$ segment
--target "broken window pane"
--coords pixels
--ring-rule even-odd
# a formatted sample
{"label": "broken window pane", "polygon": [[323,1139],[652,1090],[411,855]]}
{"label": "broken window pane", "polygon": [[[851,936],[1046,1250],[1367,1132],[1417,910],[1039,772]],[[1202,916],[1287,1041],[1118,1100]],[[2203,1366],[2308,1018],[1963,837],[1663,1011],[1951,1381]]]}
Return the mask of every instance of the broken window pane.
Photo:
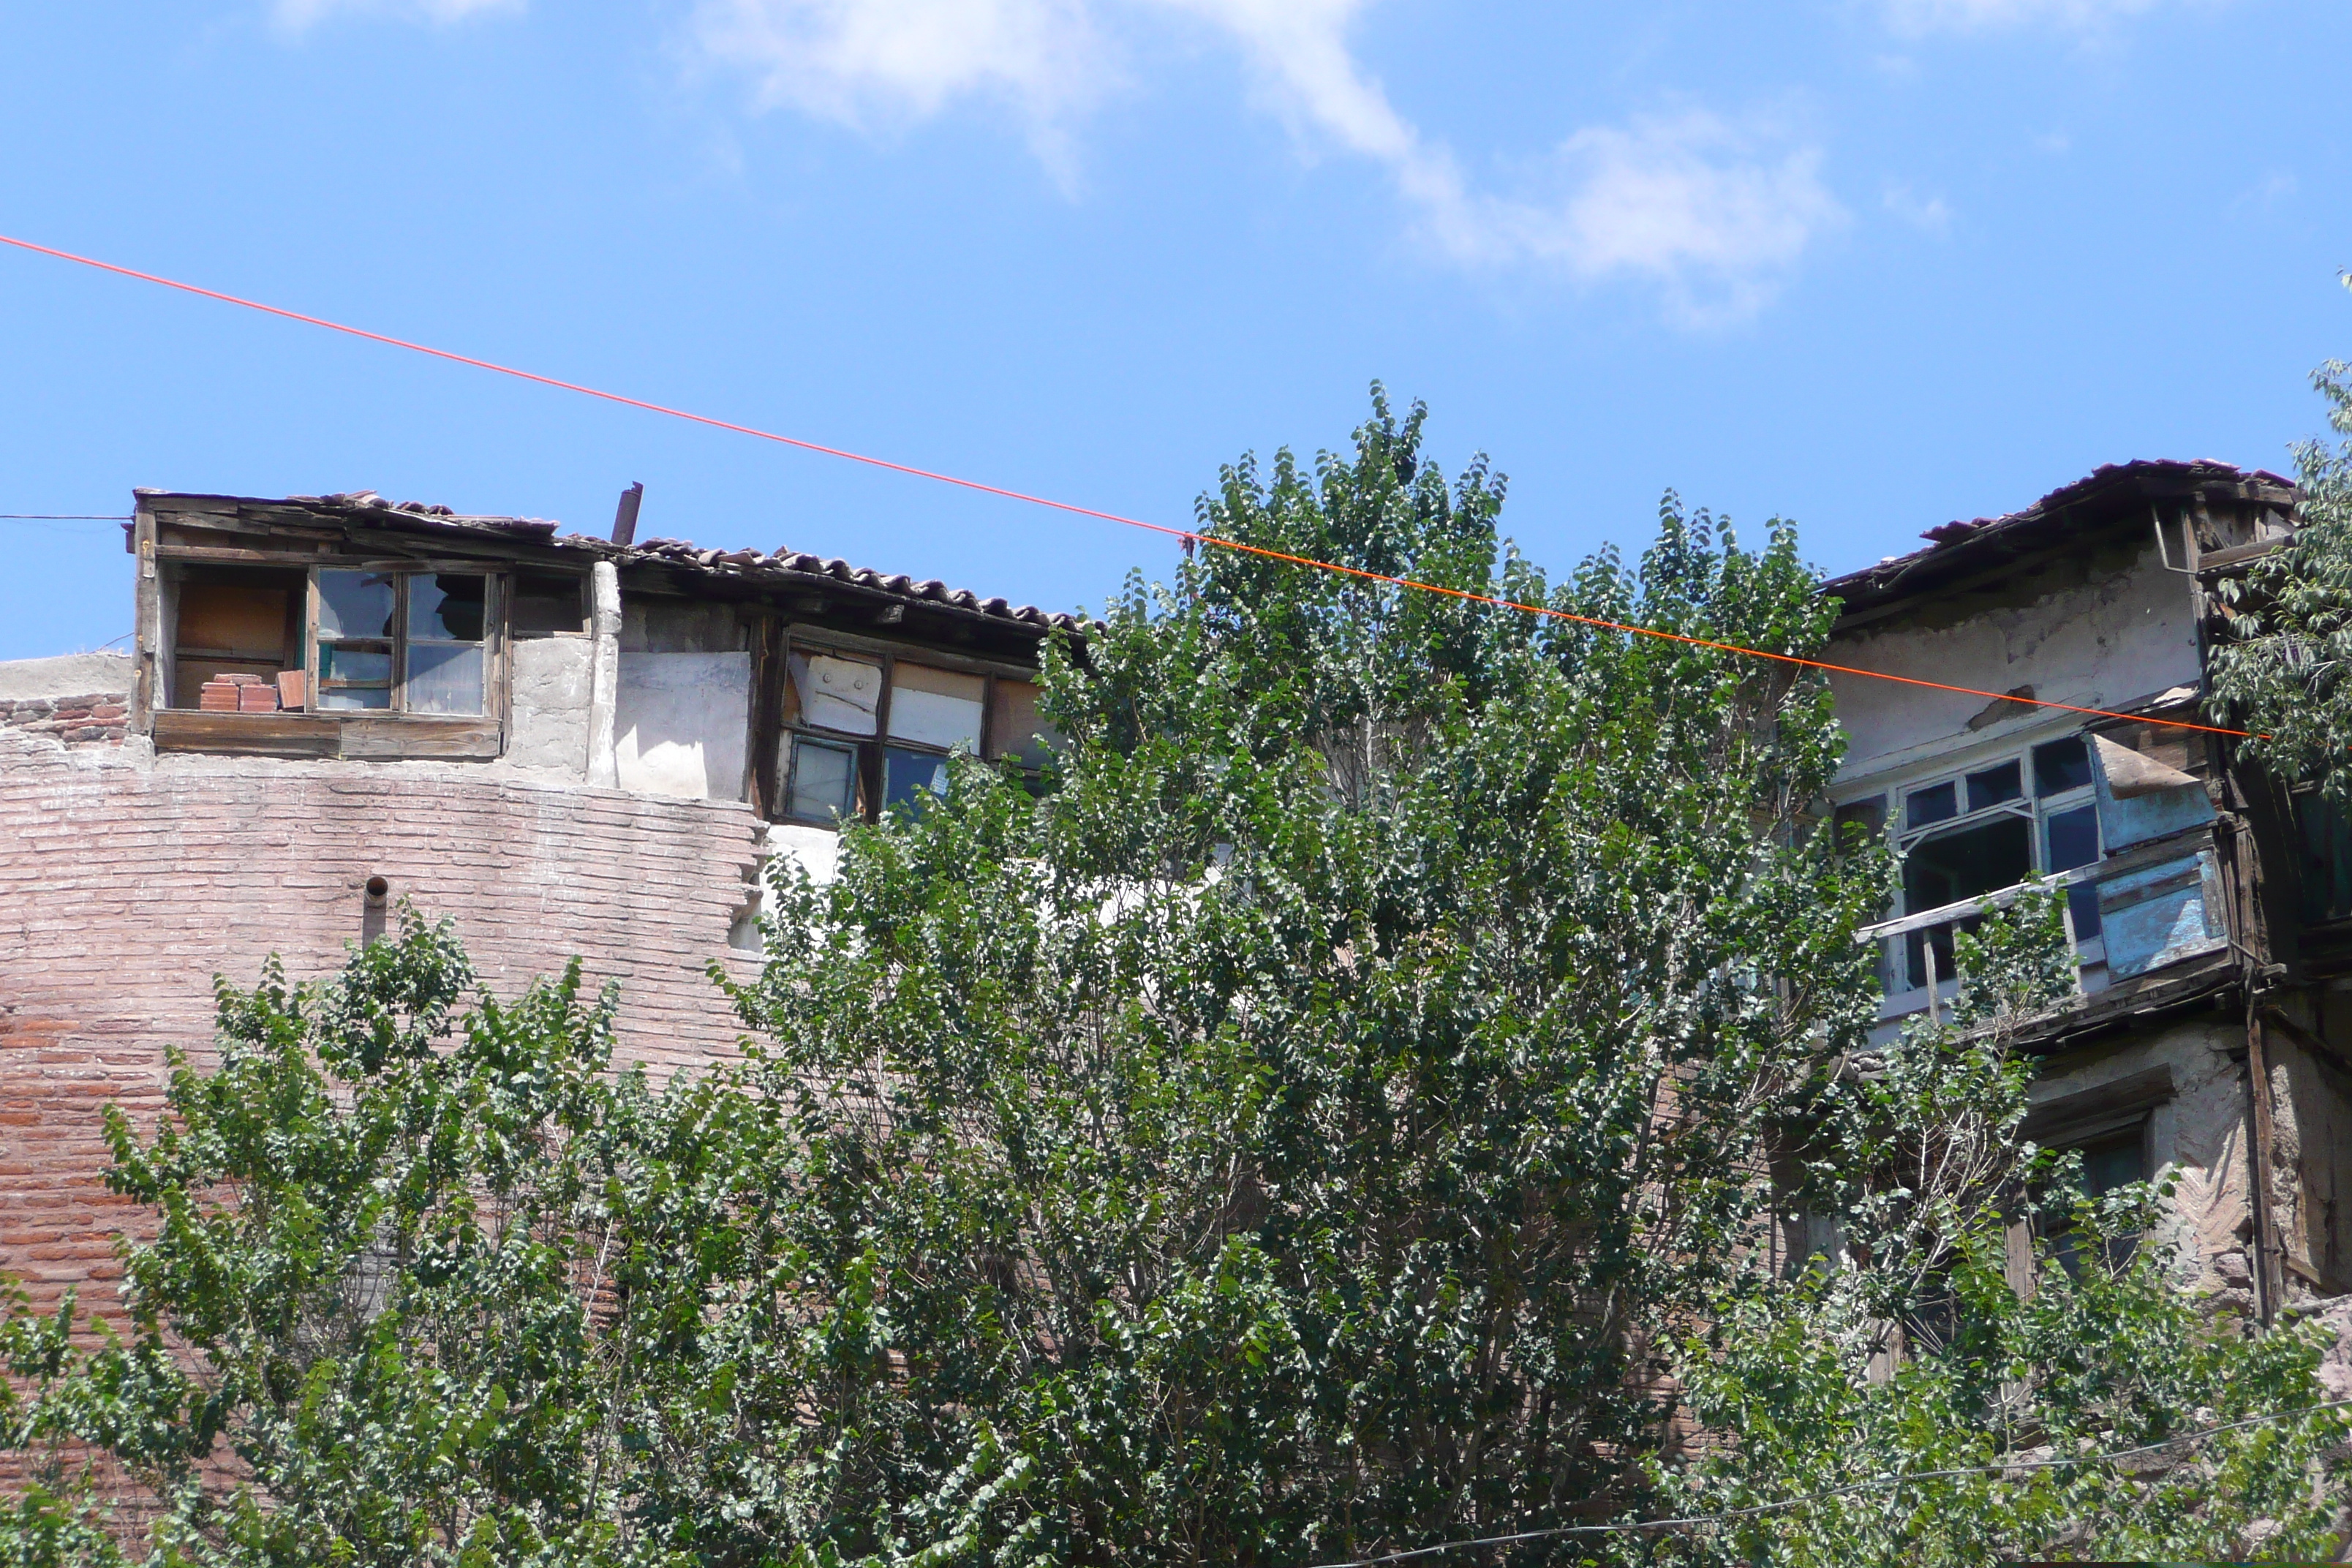
{"label": "broken window pane", "polygon": [[394,579],[390,574],[343,570],[323,570],[319,573],[319,627],[321,637],[385,639],[393,636]]}
{"label": "broken window pane", "polygon": [[856,802],[856,749],[799,736],[794,740],[786,814],[797,819],[830,825],[835,818],[854,816]]}
{"label": "broken window pane", "polygon": [[1906,827],[1915,829],[1958,816],[1957,785],[1951,781],[1911,793],[1906,799]]}
{"label": "broken window pane", "polygon": [[[2032,873],[2032,826],[2022,816],[2001,816],[1972,826],[1928,838],[1915,846],[1905,858],[1903,882],[1906,911],[1916,913],[2004,889],[2025,880]],[[1950,926],[1910,933],[1906,950],[1913,986],[1926,984],[1923,945],[1933,942],[1938,977],[1948,980],[1955,971]]]}
{"label": "broken window pane", "polygon": [[891,747],[885,750],[884,807],[919,805],[930,797],[945,797],[949,788],[947,758],[940,754]]}
{"label": "broken window pane", "polygon": [[1966,781],[1969,811],[1973,812],[2003,803],[2023,798],[2021,761],[2012,760],[1993,768],[1969,774]]}
{"label": "broken window pane", "polygon": [[2092,784],[2089,756],[2082,737],[2074,736],[2036,747],[2032,752],[2037,797],[2046,797]]}
{"label": "broken window pane", "polygon": [[484,636],[488,578],[473,574],[419,574],[409,578],[408,635],[413,638],[439,641],[478,642]]}
{"label": "broken window pane", "polygon": [[411,712],[444,714],[478,714],[484,711],[484,649],[479,644],[436,643],[419,641],[410,643],[407,655],[408,669],[404,689],[404,709]]}

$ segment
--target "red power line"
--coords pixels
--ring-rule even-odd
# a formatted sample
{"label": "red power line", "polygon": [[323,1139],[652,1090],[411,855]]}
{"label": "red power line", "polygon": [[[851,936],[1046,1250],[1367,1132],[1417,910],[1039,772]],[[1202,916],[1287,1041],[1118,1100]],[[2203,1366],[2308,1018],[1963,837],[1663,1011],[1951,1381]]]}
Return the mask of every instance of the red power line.
{"label": "red power line", "polygon": [[1620,633],[1646,637],[1805,668],[1995,700],[2239,738],[2263,738],[2245,731],[2024,697],[1866,669],[1606,619],[1383,574],[1160,524],[801,439],[445,350],[0,234],[0,244],[326,330],[608,402],[944,484],[1300,566]]}

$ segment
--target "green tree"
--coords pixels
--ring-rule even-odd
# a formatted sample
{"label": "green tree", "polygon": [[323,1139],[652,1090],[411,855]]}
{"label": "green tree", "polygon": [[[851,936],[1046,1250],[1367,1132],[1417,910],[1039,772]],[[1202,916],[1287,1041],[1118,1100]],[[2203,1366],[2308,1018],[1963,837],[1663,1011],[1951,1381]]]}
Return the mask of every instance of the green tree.
{"label": "green tree", "polygon": [[[2257,732],[2240,744],[2242,752],[2284,779],[2316,781],[2337,809],[2352,811],[2352,365],[2332,359],[2313,373],[2313,383],[2327,403],[2329,425],[2344,439],[2333,447],[2315,438],[2296,447],[2300,495],[2294,536],[2285,546],[2215,584],[2229,635],[2210,652],[2210,684],[2221,721]],[[2352,291],[2352,271],[2342,279]]]}

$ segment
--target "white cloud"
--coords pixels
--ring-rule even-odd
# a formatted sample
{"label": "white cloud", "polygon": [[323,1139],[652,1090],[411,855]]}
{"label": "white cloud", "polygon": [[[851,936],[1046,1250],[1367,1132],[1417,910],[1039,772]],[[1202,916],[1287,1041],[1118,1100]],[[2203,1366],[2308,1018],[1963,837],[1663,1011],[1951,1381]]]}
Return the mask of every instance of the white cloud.
{"label": "white cloud", "polygon": [[1385,166],[1423,238],[1453,262],[1477,267],[1533,267],[1587,283],[1632,279],[1655,286],[1674,317],[1693,323],[1737,318],[1758,309],[1822,232],[1843,222],[1843,211],[1820,178],[1821,152],[1770,127],[1691,111],[1575,132],[1512,193],[1477,191],[1452,153],[1403,117],[1348,47],[1347,28],[1367,0],[701,0],[690,26],[694,48],[707,62],[749,73],[761,106],[785,106],[863,129],[920,121],[963,99],[992,100],[1019,114],[1048,165],[1067,179],[1069,124],[1119,84],[1122,55],[1110,26],[1171,16],[1187,18],[1242,55],[1259,101],[1285,121],[1306,147],[1332,147]]}
{"label": "white cloud", "polygon": [[1888,22],[1898,32],[1916,35],[1941,32],[1982,32],[2025,26],[2053,26],[2075,31],[2091,31],[2154,8],[2160,0],[1883,0]]}
{"label": "white cloud", "polygon": [[446,24],[486,13],[523,10],[525,0],[274,0],[272,17],[281,27],[299,32],[335,16],[371,16]]}
{"label": "white cloud", "polygon": [[1887,186],[1884,193],[1882,205],[1889,214],[1926,233],[1941,237],[1948,232],[1952,221],[1949,207],[1941,196],[1919,197],[1906,185],[1897,184]]}
{"label": "white cloud", "polygon": [[748,73],[761,108],[787,107],[868,132],[930,117],[962,97],[990,99],[1021,115],[1041,156],[1067,175],[1066,123],[1102,98],[1118,79],[1116,57],[1095,24],[1087,0],[700,0],[690,23],[691,46],[705,60]]}

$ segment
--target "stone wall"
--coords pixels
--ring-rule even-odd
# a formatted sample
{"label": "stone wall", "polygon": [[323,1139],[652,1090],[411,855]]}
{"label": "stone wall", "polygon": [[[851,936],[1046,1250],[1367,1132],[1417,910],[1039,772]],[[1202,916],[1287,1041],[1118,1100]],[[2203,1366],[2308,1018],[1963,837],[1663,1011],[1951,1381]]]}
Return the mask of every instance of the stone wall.
{"label": "stone wall", "polygon": [[362,930],[365,880],[377,875],[429,917],[449,916],[490,989],[509,997],[579,953],[593,982],[619,981],[623,1050],[667,1068],[707,1063],[733,1050],[737,1025],[707,972],[713,960],[746,975],[757,960],[728,944],[761,842],[759,821],[740,804],[659,799],[533,780],[503,768],[446,763],[357,763],[152,755],[144,743],[82,750],[0,729],[0,1269],[24,1278],[39,1300],[116,1277],[110,1232],[128,1217],[104,1189],[100,1110],[111,1100],[145,1121],[159,1108],[167,1045],[210,1054],[215,975],[248,986],[271,952],[297,980],[332,973]]}

